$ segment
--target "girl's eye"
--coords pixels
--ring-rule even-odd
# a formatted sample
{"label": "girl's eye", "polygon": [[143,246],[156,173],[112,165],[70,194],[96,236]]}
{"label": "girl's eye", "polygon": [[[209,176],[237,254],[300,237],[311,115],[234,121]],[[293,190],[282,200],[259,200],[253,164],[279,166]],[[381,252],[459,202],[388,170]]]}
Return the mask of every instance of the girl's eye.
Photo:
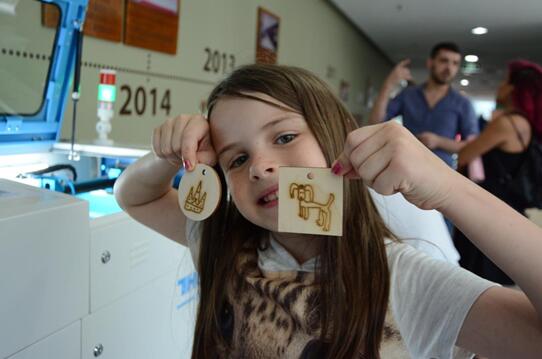
{"label": "girl's eye", "polygon": [[239,167],[240,166],[247,160],[247,156],[246,155],[242,155],[236,158],[232,161],[231,162],[229,167],[230,169]]}
{"label": "girl's eye", "polygon": [[281,136],[277,138],[276,143],[279,144],[285,144],[292,141],[298,135],[292,134],[284,134],[286,135],[281,135]]}

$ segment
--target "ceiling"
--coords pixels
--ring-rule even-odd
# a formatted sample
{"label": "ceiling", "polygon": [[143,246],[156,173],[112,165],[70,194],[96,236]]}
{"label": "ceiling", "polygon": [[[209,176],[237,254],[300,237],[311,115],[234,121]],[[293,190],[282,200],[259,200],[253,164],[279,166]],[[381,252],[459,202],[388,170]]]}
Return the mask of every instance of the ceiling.
{"label": "ceiling", "polygon": [[[506,64],[510,59],[522,58],[531,60],[542,64],[542,1],[537,0],[374,0],[328,0],[333,4],[378,47],[394,62],[407,58],[411,59],[411,69],[416,83],[423,82],[426,78],[425,61],[433,45],[441,41],[452,41],[457,43],[464,54],[476,54],[479,58],[479,72],[471,75],[459,74],[454,83],[454,87],[464,90],[469,96],[480,99],[492,99],[499,84],[506,74]],[[481,36],[471,35],[471,28],[482,26],[488,28],[488,33]],[[469,86],[464,87],[459,85],[459,80],[464,78],[469,79]]]}

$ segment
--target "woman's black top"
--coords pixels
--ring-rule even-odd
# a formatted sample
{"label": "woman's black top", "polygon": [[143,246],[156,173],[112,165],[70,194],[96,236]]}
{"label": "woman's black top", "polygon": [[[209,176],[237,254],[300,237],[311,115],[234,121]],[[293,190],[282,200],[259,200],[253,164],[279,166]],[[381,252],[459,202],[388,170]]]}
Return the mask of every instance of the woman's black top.
{"label": "woman's black top", "polygon": [[516,153],[505,152],[497,148],[496,147],[482,156],[482,159],[484,164],[485,180],[481,185],[483,187],[491,193],[505,202],[517,211],[524,214],[525,209],[520,201],[504,186],[503,179],[503,173],[511,174],[512,175],[516,173],[525,157],[526,153],[526,147],[522,152]]}
{"label": "woman's black top", "polygon": [[[503,151],[497,148],[491,150],[482,156],[484,167],[485,179],[481,186],[491,193],[505,202],[521,214],[525,215],[525,210],[524,206],[503,184],[503,173],[515,174],[525,157],[528,144],[526,141],[522,140],[517,129],[511,119],[509,119],[518,137],[524,146],[524,151],[517,153],[512,153]],[[486,279],[505,285],[512,285],[515,283],[511,279],[465,237],[465,235],[456,228],[454,234],[454,243],[461,257],[459,262],[462,267]]]}

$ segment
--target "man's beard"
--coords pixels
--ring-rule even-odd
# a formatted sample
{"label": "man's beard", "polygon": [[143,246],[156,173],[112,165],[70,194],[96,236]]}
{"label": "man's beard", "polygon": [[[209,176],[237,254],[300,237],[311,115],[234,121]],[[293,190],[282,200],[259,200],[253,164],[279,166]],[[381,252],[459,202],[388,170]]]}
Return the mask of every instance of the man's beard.
{"label": "man's beard", "polygon": [[434,82],[440,85],[446,85],[451,83],[453,79],[454,78],[448,75],[447,79],[443,79],[437,75],[434,71],[431,71],[431,77]]}

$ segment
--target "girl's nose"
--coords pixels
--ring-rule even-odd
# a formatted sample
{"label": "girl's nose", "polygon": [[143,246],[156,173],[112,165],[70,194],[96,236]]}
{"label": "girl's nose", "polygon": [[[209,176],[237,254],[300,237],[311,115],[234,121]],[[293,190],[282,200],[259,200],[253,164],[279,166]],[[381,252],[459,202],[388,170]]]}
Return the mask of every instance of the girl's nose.
{"label": "girl's nose", "polygon": [[262,159],[256,159],[251,165],[249,171],[250,181],[257,181],[265,178],[273,174],[277,171],[278,167],[273,163],[269,161]]}

